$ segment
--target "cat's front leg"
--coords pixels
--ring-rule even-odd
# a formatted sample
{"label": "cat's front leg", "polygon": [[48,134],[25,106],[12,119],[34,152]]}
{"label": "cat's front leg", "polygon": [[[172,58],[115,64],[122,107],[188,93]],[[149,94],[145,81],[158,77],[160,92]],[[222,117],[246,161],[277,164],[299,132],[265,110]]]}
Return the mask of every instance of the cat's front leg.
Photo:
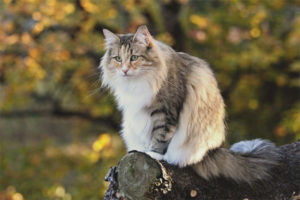
{"label": "cat's front leg", "polygon": [[154,112],[153,111],[151,115],[153,123],[153,127],[151,133],[149,150],[147,153],[152,157],[156,159],[161,160],[167,150],[169,144],[175,132],[175,125],[170,125],[172,124],[168,123],[167,116],[164,110],[158,110]]}
{"label": "cat's front leg", "polygon": [[166,125],[159,125],[153,127],[151,135],[150,150],[151,151],[164,155],[167,150],[169,144],[175,132],[175,128],[174,126],[170,127]]}
{"label": "cat's front leg", "polygon": [[[162,128],[158,128],[162,130],[160,130],[153,128],[151,141],[149,149],[149,151],[145,153],[158,160],[162,160],[164,155],[167,150],[169,144],[174,134],[174,131],[170,132],[171,131]],[[173,129],[175,129],[174,127]]]}
{"label": "cat's front leg", "polygon": [[135,133],[134,129],[130,128],[131,127],[127,124],[125,124],[124,126],[123,124],[122,137],[126,145],[127,150],[128,152],[136,150],[135,151],[145,152],[148,150],[147,146],[149,145],[145,144],[145,141],[142,140],[138,137],[136,136],[141,136],[141,133],[140,135],[136,134]]}
{"label": "cat's front leg", "polygon": [[158,160],[162,160],[164,155],[162,154],[151,151],[150,151],[146,152],[146,153],[153,158]]}

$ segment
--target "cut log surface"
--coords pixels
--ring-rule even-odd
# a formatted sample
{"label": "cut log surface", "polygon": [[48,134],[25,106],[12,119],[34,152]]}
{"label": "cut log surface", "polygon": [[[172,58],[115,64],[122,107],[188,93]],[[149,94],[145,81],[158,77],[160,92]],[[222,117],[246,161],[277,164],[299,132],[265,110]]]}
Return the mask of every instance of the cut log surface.
{"label": "cut log surface", "polygon": [[300,141],[297,142],[279,147],[282,155],[282,160],[279,166],[275,169],[272,178],[262,181],[258,181],[250,185],[246,183],[238,183],[224,177],[216,177],[210,180],[206,180],[200,177],[189,167],[181,168],[169,164],[165,162],[160,162],[141,152],[130,152],[122,158],[117,167],[112,167],[104,180],[111,182],[105,196],[104,200],[118,200],[122,199],[135,200],[158,199],[167,200],[178,200],[191,199],[216,200],[221,199],[236,200],[300,200]]}

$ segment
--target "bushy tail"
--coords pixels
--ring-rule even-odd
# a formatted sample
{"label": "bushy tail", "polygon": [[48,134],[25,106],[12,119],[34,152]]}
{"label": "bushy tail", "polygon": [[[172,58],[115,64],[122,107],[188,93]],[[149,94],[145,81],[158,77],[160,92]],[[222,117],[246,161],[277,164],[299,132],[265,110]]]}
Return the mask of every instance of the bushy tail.
{"label": "bushy tail", "polygon": [[281,156],[275,144],[265,140],[256,139],[256,140],[247,141],[243,141],[235,144],[229,149],[220,148],[210,151],[203,160],[199,163],[194,165],[193,167],[198,174],[207,180],[211,177],[223,176],[234,180],[237,182],[246,182],[250,184],[257,180],[262,180],[266,179],[272,175],[272,168],[278,165]]}

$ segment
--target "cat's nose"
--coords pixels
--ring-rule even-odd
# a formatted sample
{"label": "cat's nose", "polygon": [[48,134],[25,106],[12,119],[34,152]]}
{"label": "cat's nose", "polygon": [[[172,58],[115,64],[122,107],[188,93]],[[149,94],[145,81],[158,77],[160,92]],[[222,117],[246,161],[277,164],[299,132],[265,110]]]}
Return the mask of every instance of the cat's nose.
{"label": "cat's nose", "polygon": [[122,72],[126,75],[129,70],[129,68],[125,68],[127,69],[122,69]]}

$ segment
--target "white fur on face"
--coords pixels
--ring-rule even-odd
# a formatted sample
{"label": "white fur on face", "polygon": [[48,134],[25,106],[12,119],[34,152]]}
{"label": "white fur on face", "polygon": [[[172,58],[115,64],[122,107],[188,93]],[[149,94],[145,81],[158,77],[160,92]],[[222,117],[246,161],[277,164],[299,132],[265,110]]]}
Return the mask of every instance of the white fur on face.
{"label": "white fur on face", "polygon": [[[135,69],[131,67],[130,68],[131,63],[130,59],[131,55],[129,50],[124,46],[121,46],[120,50],[119,51],[119,56],[121,57],[122,61],[121,63],[116,62],[118,61],[112,60],[114,66],[115,65],[119,65],[119,67],[114,67],[118,76],[123,77],[128,79],[131,78],[139,78],[138,76],[141,75],[141,67],[143,66],[140,66]],[[127,71],[126,73],[123,71]],[[141,78],[143,77],[139,77]]]}

